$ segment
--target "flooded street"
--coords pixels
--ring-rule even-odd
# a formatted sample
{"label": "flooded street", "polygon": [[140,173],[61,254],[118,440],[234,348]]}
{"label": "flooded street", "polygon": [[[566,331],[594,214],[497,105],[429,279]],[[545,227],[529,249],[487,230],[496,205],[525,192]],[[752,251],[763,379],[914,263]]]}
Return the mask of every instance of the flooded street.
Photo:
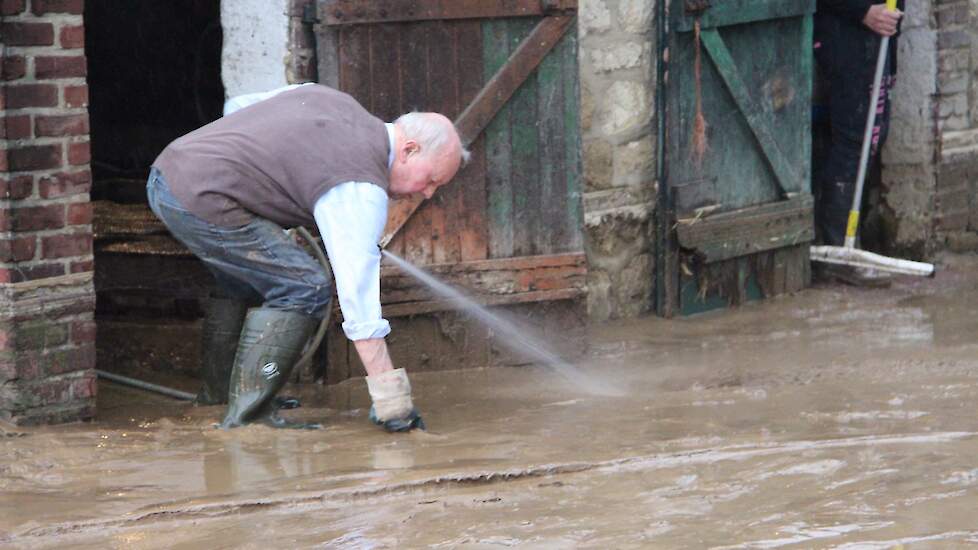
{"label": "flooded street", "polygon": [[368,424],[366,384],[355,379],[305,398],[297,417],[324,420],[325,430],[300,432],[251,427],[227,432],[211,428],[223,412],[222,407],[197,408],[107,383],[100,384],[100,421],[95,424],[20,430],[0,428],[0,546],[15,548],[767,548],[960,548],[978,544],[978,258],[949,256],[935,279],[902,279],[888,291],[826,286],[734,310],[674,321],[651,318],[613,323],[591,329],[591,353],[581,368],[626,390],[622,397],[590,396],[542,368],[503,368],[414,375],[415,399],[431,431],[391,436]]}

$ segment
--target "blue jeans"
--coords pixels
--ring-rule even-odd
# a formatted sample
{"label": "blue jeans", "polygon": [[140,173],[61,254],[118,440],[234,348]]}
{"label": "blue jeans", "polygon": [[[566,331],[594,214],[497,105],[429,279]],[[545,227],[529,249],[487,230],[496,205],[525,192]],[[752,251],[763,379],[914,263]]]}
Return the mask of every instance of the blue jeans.
{"label": "blue jeans", "polygon": [[184,208],[171,193],[162,173],[153,167],[147,183],[147,195],[150,208],[176,238],[201,260],[215,276],[218,294],[249,302],[260,296],[264,301],[263,307],[298,312],[322,319],[330,306],[332,294],[332,280],[317,261],[293,241],[280,226],[268,220],[258,217],[244,226],[232,228],[218,226],[199,218]]}

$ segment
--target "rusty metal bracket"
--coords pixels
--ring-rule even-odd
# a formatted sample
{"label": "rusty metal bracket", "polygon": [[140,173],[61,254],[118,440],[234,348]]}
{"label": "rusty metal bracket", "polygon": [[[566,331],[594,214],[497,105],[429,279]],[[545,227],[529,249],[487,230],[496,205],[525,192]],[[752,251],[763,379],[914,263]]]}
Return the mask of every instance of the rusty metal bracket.
{"label": "rusty metal bracket", "polygon": [[711,7],[711,3],[710,0],[684,0],[684,10],[687,15],[697,16],[701,14]]}

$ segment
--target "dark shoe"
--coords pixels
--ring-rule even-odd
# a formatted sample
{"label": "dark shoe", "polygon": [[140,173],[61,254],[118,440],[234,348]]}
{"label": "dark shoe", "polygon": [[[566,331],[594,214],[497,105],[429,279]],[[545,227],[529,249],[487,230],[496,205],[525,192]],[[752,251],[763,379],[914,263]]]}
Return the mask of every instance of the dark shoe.
{"label": "dark shoe", "polygon": [[289,378],[304,346],[316,328],[317,322],[315,318],[294,312],[263,308],[250,309],[244,323],[231,375],[228,411],[221,428],[231,428],[258,421],[273,427],[294,428],[308,428],[316,426],[304,423],[292,423],[278,417],[276,394],[285,384]]}
{"label": "dark shoe", "polygon": [[816,279],[822,282],[838,282],[852,286],[868,288],[888,288],[892,282],[892,277],[876,269],[836,264],[817,263],[814,272]]}

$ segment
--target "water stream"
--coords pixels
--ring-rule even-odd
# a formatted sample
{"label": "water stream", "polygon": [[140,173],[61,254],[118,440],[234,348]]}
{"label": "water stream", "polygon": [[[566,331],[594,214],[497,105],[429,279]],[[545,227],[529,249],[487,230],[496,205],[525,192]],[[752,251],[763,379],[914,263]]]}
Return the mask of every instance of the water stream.
{"label": "water stream", "polygon": [[512,352],[531,360],[536,364],[547,368],[558,374],[579,389],[590,394],[610,396],[619,396],[625,394],[621,389],[608,382],[589,375],[576,366],[566,361],[548,346],[533,328],[512,319],[507,319],[499,314],[490,311],[459,290],[439,280],[425,271],[390,252],[383,250],[382,254],[405,272],[427,286],[439,297],[454,302],[461,310],[484,325],[500,337],[498,342]]}

